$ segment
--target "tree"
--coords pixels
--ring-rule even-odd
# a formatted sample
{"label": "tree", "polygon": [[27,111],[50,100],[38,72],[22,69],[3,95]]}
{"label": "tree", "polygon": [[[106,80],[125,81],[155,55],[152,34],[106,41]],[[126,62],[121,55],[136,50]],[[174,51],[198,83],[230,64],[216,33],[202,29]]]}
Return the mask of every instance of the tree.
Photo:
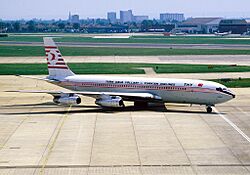
{"label": "tree", "polygon": [[151,20],[144,20],[143,22],[142,20],[141,27],[142,31],[148,31],[148,29],[152,28],[153,24],[153,21]]}
{"label": "tree", "polygon": [[13,24],[14,32],[19,32],[20,30],[20,23],[18,21]]}
{"label": "tree", "polygon": [[5,28],[6,32],[11,32],[11,31],[13,28],[11,23],[9,22],[8,22],[4,25],[6,25],[6,30]]}
{"label": "tree", "polygon": [[78,23],[73,23],[73,28],[75,29],[79,29],[80,28],[80,24]]}
{"label": "tree", "polygon": [[59,23],[58,25],[59,29],[64,29],[65,28],[65,24],[63,23]]}
{"label": "tree", "polygon": [[4,32],[5,27],[6,29],[6,24],[5,23],[0,21],[0,32]]}
{"label": "tree", "polygon": [[27,22],[28,28],[28,32],[34,32],[36,28],[35,26],[35,22],[33,21],[29,21]]}
{"label": "tree", "polygon": [[156,19],[153,19],[152,23],[154,24],[152,25],[157,25],[155,26],[159,25],[159,23]]}

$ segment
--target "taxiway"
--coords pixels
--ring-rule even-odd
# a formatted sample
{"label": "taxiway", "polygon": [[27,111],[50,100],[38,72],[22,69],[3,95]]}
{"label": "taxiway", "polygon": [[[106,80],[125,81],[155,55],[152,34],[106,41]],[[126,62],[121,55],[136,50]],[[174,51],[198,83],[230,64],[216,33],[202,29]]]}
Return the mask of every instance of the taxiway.
{"label": "taxiway", "polygon": [[48,89],[47,90],[60,89],[45,82],[9,76],[0,76],[0,174],[14,175],[19,174],[92,174],[131,174],[135,175],[148,174],[250,174],[250,143],[248,139],[250,135],[250,88],[232,89],[236,93],[237,98],[227,103],[216,106],[215,112],[211,114],[206,113],[204,107],[196,106],[169,104],[165,106],[153,107],[143,110],[134,109],[129,102],[125,111],[118,110],[114,111],[104,110],[96,106],[91,98],[83,97],[83,103],[79,106],[68,107],[53,105],[51,95],[41,94],[29,94],[7,93],[2,91],[27,89],[38,90]]}

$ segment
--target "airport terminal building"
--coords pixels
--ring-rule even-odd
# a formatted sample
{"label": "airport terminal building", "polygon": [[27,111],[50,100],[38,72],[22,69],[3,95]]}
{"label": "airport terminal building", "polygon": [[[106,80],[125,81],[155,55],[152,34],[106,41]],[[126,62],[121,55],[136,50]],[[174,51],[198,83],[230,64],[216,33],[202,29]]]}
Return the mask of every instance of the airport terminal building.
{"label": "airport terminal building", "polygon": [[230,32],[230,30],[232,34],[243,34],[247,32],[248,28],[248,24],[246,20],[244,19],[224,19],[220,21],[218,30],[220,31],[218,32]]}
{"label": "airport terminal building", "polygon": [[222,18],[217,17],[219,18],[190,18],[183,22],[177,25],[176,31],[181,32],[195,34],[199,33],[200,34],[204,34],[213,33],[217,31],[219,26],[219,24],[222,19]]}

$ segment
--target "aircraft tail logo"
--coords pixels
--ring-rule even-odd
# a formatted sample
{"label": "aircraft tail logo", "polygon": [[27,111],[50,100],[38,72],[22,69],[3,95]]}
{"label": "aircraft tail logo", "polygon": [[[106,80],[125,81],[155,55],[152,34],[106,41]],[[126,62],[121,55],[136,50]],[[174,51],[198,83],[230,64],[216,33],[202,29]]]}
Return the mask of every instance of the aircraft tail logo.
{"label": "aircraft tail logo", "polygon": [[58,48],[54,42],[52,38],[45,37],[44,40],[44,44],[47,60],[49,75],[50,78],[63,78],[69,76],[74,75],[74,74],[69,68],[65,62]]}

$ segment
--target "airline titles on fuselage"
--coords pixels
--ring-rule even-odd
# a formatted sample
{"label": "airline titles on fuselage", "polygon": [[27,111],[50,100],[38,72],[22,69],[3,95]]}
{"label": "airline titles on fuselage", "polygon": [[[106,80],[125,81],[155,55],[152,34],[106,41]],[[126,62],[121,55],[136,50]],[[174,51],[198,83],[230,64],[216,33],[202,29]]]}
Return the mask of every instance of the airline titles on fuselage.
{"label": "airline titles on fuselage", "polygon": [[[107,80],[106,83],[111,84],[132,84],[137,85],[135,84],[144,85],[155,85],[170,86],[176,86],[176,84],[174,83],[166,83],[150,82],[146,82],[130,81],[119,81]],[[184,86],[191,87],[194,85],[191,83],[184,83]]]}

